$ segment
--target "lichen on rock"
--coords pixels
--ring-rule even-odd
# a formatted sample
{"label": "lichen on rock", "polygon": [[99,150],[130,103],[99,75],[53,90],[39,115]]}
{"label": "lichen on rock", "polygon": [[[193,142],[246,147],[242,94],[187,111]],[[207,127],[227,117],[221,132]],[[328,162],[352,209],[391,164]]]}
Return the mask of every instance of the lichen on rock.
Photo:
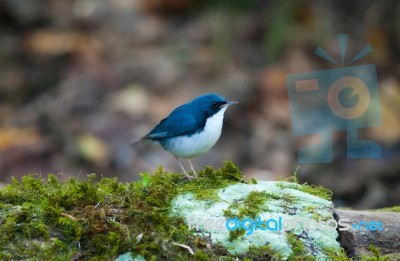
{"label": "lichen on rock", "polygon": [[[309,258],[314,257],[321,260],[328,258],[325,249],[341,252],[340,244],[335,240],[338,236],[336,229],[328,224],[317,228],[316,218],[320,222],[334,221],[332,202],[327,200],[301,191],[302,186],[294,183],[267,181],[257,181],[257,184],[237,183],[218,190],[218,201],[210,203],[205,200],[196,200],[191,192],[177,196],[172,203],[172,215],[182,216],[191,227],[196,227],[198,234],[209,234],[212,242],[218,242],[225,246],[232,255],[245,255],[250,247],[259,247],[268,246],[271,254],[283,260],[300,254]],[[231,226],[233,228],[235,217],[243,221],[247,219],[248,230],[241,229],[242,233],[234,235],[225,226],[227,220],[232,219]],[[287,231],[275,226],[282,226],[277,223],[283,220],[298,220],[301,218],[305,227],[311,222],[316,223],[308,228],[301,227],[301,225]],[[257,227],[251,227],[251,220],[257,222],[257,218],[262,221],[271,220],[272,227],[263,230]],[[298,249],[301,244],[302,249]],[[297,248],[293,248],[295,244]]]}

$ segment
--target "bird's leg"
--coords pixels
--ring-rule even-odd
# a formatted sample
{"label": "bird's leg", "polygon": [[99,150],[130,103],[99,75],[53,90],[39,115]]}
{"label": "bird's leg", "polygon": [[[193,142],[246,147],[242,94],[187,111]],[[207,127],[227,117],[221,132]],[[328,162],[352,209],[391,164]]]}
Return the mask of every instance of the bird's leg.
{"label": "bird's leg", "polygon": [[193,166],[189,158],[188,161],[191,169],[193,172],[196,178],[197,176],[198,178],[198,175]]}
{"label": "bird's leg", "polygon": [[192,179],[193,177],[194,176],[190,176],[185,169],[182,164],[178,157],[175,157],[179,164],[183,172],[183,173],[185,176],[186,177],[189,179]]}

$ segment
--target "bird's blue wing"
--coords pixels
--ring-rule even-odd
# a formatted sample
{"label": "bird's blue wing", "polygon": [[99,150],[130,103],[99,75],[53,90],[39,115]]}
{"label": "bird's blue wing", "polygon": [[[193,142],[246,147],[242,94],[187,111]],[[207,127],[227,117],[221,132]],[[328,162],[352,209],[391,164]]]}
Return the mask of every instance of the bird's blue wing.
{"label": "bird's blue wing", "polygon": [[195,133],[205,122],[200,115],[196,115],[193,111],[190,111],[187,105],[182,105],[174,110],[169,116],[161,121],[150,133],[142,138],[147,139],[157,140],[166,139],[183,135],[189,135]]}

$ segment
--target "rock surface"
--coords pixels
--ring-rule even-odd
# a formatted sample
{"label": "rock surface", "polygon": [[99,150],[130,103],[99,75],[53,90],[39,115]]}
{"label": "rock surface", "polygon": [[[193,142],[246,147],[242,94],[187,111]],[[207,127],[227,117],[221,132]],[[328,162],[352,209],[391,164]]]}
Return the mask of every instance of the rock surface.
{"label": "rock surface", "polygon": [[[346,231],[342,231],[339,238],[340,243],[346,250],[351,257],[358,255],[369,253],[370,243],[380,248],[381,254],[400,254],[400,213],[386,212],[373,212],[336,209],[335,211],[339,220],[346,220],[346,224],[352,224],[353,229]],[[382,225],[378,226],[378,221]],[[354,225],[358,223],[358,227]]]}
{"label": "rock surface", "polygon": [[[182,216],[186,221],[189,227],[195,227],[198,234],[209,235],[211,243],[220,242],[233,254],[245,254],[251,246],[256,247],[267,246],[283,260],[285,260],[296,253],[288,239],[288,235],[292,235],[304,245],[304,251],[321,260],[327,258],[326,250],[340,252],[341,248],[337,240],[338,234],[335,228],[329,225],[329,221],[334,221],[332,202],[300,191],[301,185],[287,182],[257,181],[257,184],[248,184],[238,183],[219,190],[218,194],[219,200],[212,202],[205,200],[196,200],[191,192],[178,196],[172,203],[172,211],[174,215]],[[244,224],[247,228],[246,233],[233,240],[226,226],[226,212],[231,209],[233,216],[241,216],[240,207],[247,207],[245,203],[251,193],[260,195],[265,200],[259,202],[259,213],[253,213],[263,221],[269,220],[267,227],[263,230],[259,227],[251,229],[251,223],[256,217],[243,217]],[[285,222],[289,220],[303,222],[300,226]],[[234,228],[236,224],[233,219],[228,224],[230,228]],[[318,227],[316,219],[321,221],[322,226]],[[285,224],[287,224],[287,229],[285,232]],[[289,226],[295,227],[291,230]]]}

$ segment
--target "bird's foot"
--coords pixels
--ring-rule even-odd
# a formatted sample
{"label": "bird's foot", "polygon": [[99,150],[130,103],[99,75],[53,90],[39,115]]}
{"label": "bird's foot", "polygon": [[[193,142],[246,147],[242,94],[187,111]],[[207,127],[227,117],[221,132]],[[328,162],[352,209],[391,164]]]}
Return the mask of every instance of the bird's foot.
{"label": "bird's foot", "polygon": [[198,175],[193,166],[190,160],[188,159],[189,164],[192,172],[193,172],[195,177],[196,177],[197,179]]}
{"label": "bird's foot", "polygon": [[197,178],[193,176],[192,176],[187,173],[183,172],[185,173],[183,173],[186,178],[190,180],[193,179]]}
{"label": "bird's foot", "polygon": [[188,174],[187,172],[180,161],[178,157],[176,157],[177,160],[183,172],[184,176],[190,180],[193,178],[196,178],[197,176],[197,174],[198,173],[194,172],[196,176],[196,177],[194,177]]}

